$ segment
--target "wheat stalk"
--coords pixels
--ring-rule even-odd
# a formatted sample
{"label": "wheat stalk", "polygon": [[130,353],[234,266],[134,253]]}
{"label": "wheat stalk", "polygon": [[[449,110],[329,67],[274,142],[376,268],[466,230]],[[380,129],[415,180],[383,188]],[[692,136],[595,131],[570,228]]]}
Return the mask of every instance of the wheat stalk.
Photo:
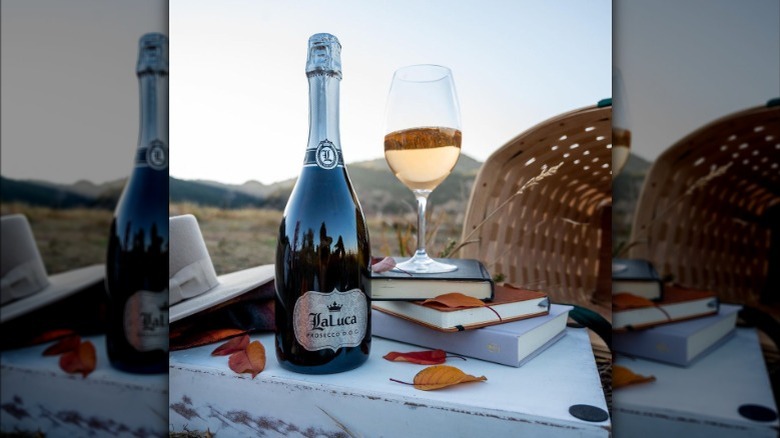
{"label": "wheat stalk", "polygon": [[[696,191],[704,187],[714,179],[724,175],[733,163],[729,162],[728,164],[711,169],[709,173],[699,178],[681,195],[672,201],[661,213],[655,214],[653,218],[649,221],[644,229],[637,235],[641,238],[642,234],[647,234],[654,223],[659,218],[665,217],[667,213],[671,211],[676,205],[686,198],[690,196]],[[615,255],[615,257],[620,257],[625,255],[629,249],[643,242],[643,240],[638,238],[628,243],[620,248]]]}
{"label": "wheat stalk", "polygon": [[562,162],[557,165],[545,168],[537,175],[525,182],[519,189],[500,204],[494,209],[467,234],[459,243],[455,245],[445,254],[441,257],[448,257],[466,245],[472,243],[478,242],[479,239],[473,240],[469,240],[472,236],[477,231],[496,214],[505,207],[515,198],[521,195],[527,190],[538,185],[544,179],[556,174],[556,173],[563,163]]}

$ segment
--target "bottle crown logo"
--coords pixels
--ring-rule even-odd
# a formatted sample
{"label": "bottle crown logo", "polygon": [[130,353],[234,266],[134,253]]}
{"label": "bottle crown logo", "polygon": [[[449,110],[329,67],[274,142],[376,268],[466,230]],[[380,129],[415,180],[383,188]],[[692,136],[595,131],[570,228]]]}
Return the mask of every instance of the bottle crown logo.
{"label": "bottle crown logo", "polygon": [[333,303],[327,306],[330,312],[340,312],[342,306],[338,304],[334,301]]}

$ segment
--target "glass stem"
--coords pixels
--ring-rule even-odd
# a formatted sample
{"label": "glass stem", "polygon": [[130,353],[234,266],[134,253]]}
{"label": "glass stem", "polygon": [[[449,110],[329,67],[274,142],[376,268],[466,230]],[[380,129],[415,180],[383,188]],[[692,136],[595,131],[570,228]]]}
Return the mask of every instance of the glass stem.
{"label": "glass stem", "polygon": [[427,199],[430,193],[429,191],[415,192],[418,207],[417,246],[416,256],[421,256],[426,255],[426,215]]}

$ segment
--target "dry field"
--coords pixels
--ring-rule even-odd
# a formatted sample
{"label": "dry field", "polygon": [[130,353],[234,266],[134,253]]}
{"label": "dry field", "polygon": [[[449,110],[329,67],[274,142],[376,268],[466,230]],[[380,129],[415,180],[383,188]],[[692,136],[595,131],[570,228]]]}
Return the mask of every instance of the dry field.
{"label": "dry field", "polygon": [[[182,203],[170,205],[169,210],[171,216],[183,214],[192,214],[197,218],[215,268],[218,274],[222,274],[250,267],[274,262],[278,228],[282,215],[282,211],[261,209],[245,209],[227,210],[210,207],[203,207],[193,204]],[[373,257],[383,257],[389,255],[407,255],[414,250],[416,239],[416,218],[412,214],[404,217],[396,216],[367,217]],[[429,252],[437,256],[446,246],[449,241],[459,239],[461,227],[450,215],[434,213],[429,226]]]}
{"label": "dry field", "polygon": [[[282,211],[254,209],[227,210],[182,203],[169,205],[170,216],[190,213],[197,218],[217,273],[222,274],[255,266],[274,262],[277,233]],[[19,213],[27,215],[48,273],[53,274],[93,264],[105,263],[107,239],[112,215],[110,210],[86,209],[82,208],[62,210],[9,203],[2,205],[0,211],[2,215]],[[372,255],[376,257],[407,255],[414,250],[416,239],[416,217],[411,213],[404,216],[367,216],[372,249]],[[445,249],[448,243],[459,239],[462,219],[434,210],[428,226],[429,236],[428,251],[436,257]]]}
{"label": "dry field", "polygon": [[61,210],[15,203],[3,203],[0,209],[0,214],[23,214],[27,216],[34,236],[48,273],[53,274],[89,265],[105,263],[107,243],[112,216],[112,212],[108,210],[91,209],[81,208]]}

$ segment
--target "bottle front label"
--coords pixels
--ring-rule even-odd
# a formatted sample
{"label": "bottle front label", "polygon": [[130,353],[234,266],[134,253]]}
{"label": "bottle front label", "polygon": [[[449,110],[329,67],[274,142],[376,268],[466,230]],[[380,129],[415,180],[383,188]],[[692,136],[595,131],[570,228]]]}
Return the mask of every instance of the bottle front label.
{"label": "bottle front label", "polygon": [[144,352],[160,349],[168,351],[168,291],[154,292],[141,290],[133,294],[127,301],[124,313],[124,328],[126,339],[137,351]]}
{"label": "bottle front label", "polygon": [[368,316],[368,306],[365,294],[359,288],[343,292],[335,290],[329,293],[309,291],[298,298],[295,305],[293,317],[294,332],[297,340],[306,350],[311,351],[330,349],[334,351],[342,347],[354,347],[360,345],[366,335]]}

